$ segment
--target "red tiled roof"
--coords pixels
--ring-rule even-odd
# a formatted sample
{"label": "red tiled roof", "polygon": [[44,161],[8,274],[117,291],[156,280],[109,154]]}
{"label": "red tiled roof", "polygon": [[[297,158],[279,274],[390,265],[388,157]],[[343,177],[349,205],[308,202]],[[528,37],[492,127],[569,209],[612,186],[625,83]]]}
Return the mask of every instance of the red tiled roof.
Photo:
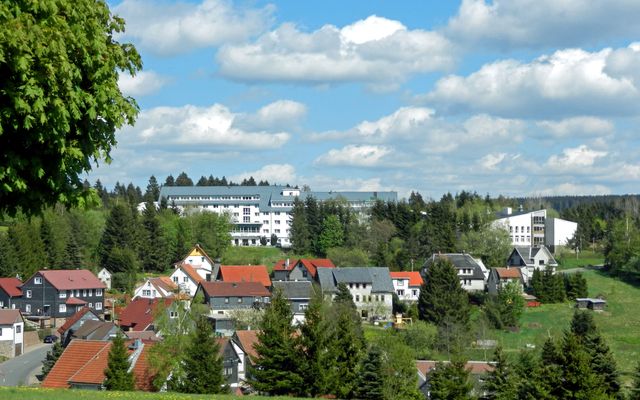
{"label": "red tiled roof", "polygon": [[251,296],[270,297],[271,293],[259,282],[216,282],[202,281],[200,284],[205,292],[211,297],[243,296]]}
{"label": "red tiled roof", "polygon": [[7,293],[8,296],[13,297],[18,297],[22,296],[22,291],[19,287],[23,284],[19,279],[15,278],[0,278],[0,289]]}
{"label": "red tiled roof", "polygon": [[308,270],[312,277],[315,277],[316,275],[317,268],[336,268],[332,261],[329,259],[323,259],[319,258],[317,259],[299,259],[293,262],[290,262],[288,268],[285,268],[286,260],[280,260],[274,265],[274,270],[285,271],[291,271],[298,263],[302,263]]}
{"label": "red tiled roof", "polygon": [[259,282],[266,287],[271,287],[271,282],[266,265],[244,266],[240,266],[224,265],[220,267],[220,272],[222,276],[222,281],[227,282]]}
{"label": "red tiled roof", "polygon": [[16,321],[20,321],[23,319],[19,310],[11,309],[0,309],[0,325],[13,325]]}
{"label": "red tiled roof", "polygon": [[422,277],[418,271],[398,271],[396,272],[390,272],[390,274],[392,279],[409,279],[409,286],[420,286],[424,283]]}
{"label": "red tiled roof", "polygon": [[494,268],[497,274],[500,279],[521,279],[521,273],[519,268]]}
{"label": "red tiled roof", "polygon": [[83,307],[82,309],[78,310],[75,314],[70,317],[66,319],[65,323],[59,328],[58,327],[58,331],[61,335],[63,334],[84,315],[88,312],[92,312],[97,318],[97,315],[88,307]]}
{"label": "red tiled roof", "polygon": [[59,290],[84,289],[103,289],[107,287],[89,270],[42,270],[36,273],[41,274],[49,283]]}
{"label": "red tiled roof", "polygon": [[66,300],[65,304],[70,305],[83,305],[87,304],[87,302],[78,298],[74,297],[71,297]]}
{"label": "red tiled roof", "polygon": [[196,271],[194,267],[189,264],[184,263],[178,266],[178,268],[183,270],[193,281],[197,284],[204,280]]}
{"label": "red tiled roof", "polygon": [[132,330],[141,331],[146,330],[147,327],[153,323],[158,307],[163,303],[165,308],[169,306],[173,303],[173,298],[155,299],[137,298],[127,305],[117,316],[119,319],[119,325],[122,326],[128,327]]}
{"label": "red tiled roof", "polygon": [[[468,371],[473,375],[477,375],[486,374],[493,370],[494,366],[487,362],[481,361],[467,361],[465,368]],[[437,365],[437,361],[425,360],[415,360],[416,367],[421,374],[425,376]],[[443,363],[448,363],[448,361],[444,361]]]}
{"label": "red tiled roof", "polygon": [[[43,382],[41,387],[54,388],[70,388],[70,382],[77,383],[98,385],[103,383],[105,378],[104,371],[108,364],[108,355],[113,342],[107,341],[79,340],[73,340],[65,350]],[[142,350],[133,368],[136,389],[149,391],[153,389],[152,381],[153,377],[150,371],[148,360],[148,351],[154,344],[145,342]]]}
{"label": "red tiled roof", "polygon": [[237,330],[235,333],[240,345],[245,352],[253,359],[257,358],[258,356],[254,346],[258,341],[257,335],[258,331],[254,330]]}

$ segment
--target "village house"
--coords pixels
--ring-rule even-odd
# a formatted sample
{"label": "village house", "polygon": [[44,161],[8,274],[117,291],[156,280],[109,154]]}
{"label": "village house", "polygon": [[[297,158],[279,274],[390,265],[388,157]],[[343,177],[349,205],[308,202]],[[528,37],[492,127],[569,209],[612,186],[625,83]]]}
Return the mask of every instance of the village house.
{"label": "village house", "polygon": [[305,312],[308,307],[310,301],[313,294],[313,285],[310,281],[275,281],[272,283],[273,287],[273,291],[280,290],[289,303],[293,314],[293,324],[300,324],[304,322],[305,318]]}
{"label": "village house", "polygon": [[418,271],[397,271],[395,272],[390,272],[391,277],[396,295],[397,295],[400,301],[411,302],[417,302],[419,297],[421,287],[423,283],[422,277]]}
{"label": "village house", "polygon": [[522,276],[525,284],[529,284],[535,270],[544,271],[549,265],[554,271],[558,265],[553,255],[546,246],[535,247],[521,246],[515,246],[512,251],[507,260],[507,265],[511,267],[517,267],[521,268]]}
{"label": "village house", "polygon": [[0,278],[0,309],[5,308],[14,309],[19,307],[19,303],[22,297],[22,289],[21,291],[22,282],[17,278]]}
{"label": "village house", "polygon": [[24,350],[24,323],[23,318],[19,310],[13,309],[0,309],[0,356],[11,358],[23,354]]}
{"label": "village house", "polygon": [[112,285],[112,275],[106,268],[102,268],[98,273],[97,276],[100,281],[104,283],[106,289],[110,290]]}
{"label": "village house", "polygon": [[496,294],[503,287],[510,282],[516,282],[520,287],[522,291],[523,287],[523,280],[520,268],[516,267],[508,267],[506,268],[492,268],[490,272],[488,281],[487,282],[487,289],[490,294]]}
{"label": "village house", "polygon": [[189,264],[184,263],[176,265],[176,268],[170,277],[171,282],[179,288],[179,292],[189,296],[193,296],[200,282],[211,278],[211,271],[201,268],[196,268]]}
{"label": "village house", "polygon": [[257,335],[258,331],[254,330],[237,330],[231,338],[230,342],[239,358],[238,367],[238,379],[241,385],[248,377],[248,366],[253,364],[253,360],[257,358],[258,355],[254,347],[258,341]]}
{"label": "village house", "polygon": [[231,341],[228,337],[216,338],[219,348],[219,354],[222,359],[223,369],[223,375],[227,384],[232,390],[240,385],[239,370],[240,357]]}
{"label": "village house", "polygon": [[86,306],[101,314],[103,310],[104,294],[105,285],[89,270],[41,270],[26,280],[22,287],[23,296],[20,302],[20,308],[24,315],[29,319],[46,320],[51,318],[51,326],[57,326],[63,324],[67,318]]}
{"label": "village house", "polygon": [[279,260],[275,265],[273,269],[273,281],[300,281],[304,280],[309,281],[317,280],[317,270],[320,268],[335,268],[335,266],[330,259],[300,259],[291,263],[289,259],[284,260]]}
{"label": "village house", "polygon": [[142,284],[135,288],[133,298],[165,298],[174,297],[178,291],[178,285],[173,281],[171,277],[155,277],[153,278],[147,278]]}
{"label": "village house", "polygon": [[87,320],[76,330],[71,333],[71,340],[77,339],[88,340],[100,340],[105,341],[114,339],[121,330],[111,321],[93,320]]}
{"label": "village house", "polygon": [[[194,269],[207,271],[213,276],[217,276],[219,267],[220,264],[218,260],[212,260],[205,251],[199,244],[195,244],[195,245],[189,252],[186,257],[177,264],[187,264],[191,265]],[[202,275],[203,279],[208,279],[206,275]]]}
{"label": "village house", "polygon": [[164,312],[168,313],[169,318],[173,318],[177,317],[177,312],[171,307],[174,302],[174,298],[156,299],[150,299],[138,298],[133,300],[123,309],[119,312],[118,319],[118,324],[123,331],[140,331],[155,330],[154,324],[160,312]]}
{"label": "village house", "polygon": [[469,292],[480,292],[485,290],[485,283],[488,277],[489,272],[480,259],[477,259],[466,253],[448,253],[444,254],[434,254],[424,263],[421,273],[424,278],[429,267],[439,258],[448,260],[455,268],[462,288]]}
{"label": "village house", "polygon": [[88,307],[84,307],[70,317],[66,319],[65,323],[59,327],[57,331],[60,336],[62,345],[66,347],[71,340],[73,333],[79,329],[86,321],[100,321],[101,319],[99,315],[93,310]]}
{"label": "village house", "polygon": [[249,266],[241,265],[221,265],[216,280],[226,282],[233,282],[237,283],[244,282],[258,282],[268,289],[271,287],[271,281],[266,265],[253,265]]}
{"label": "village house", "polygon": [[194,297],[198,297],[201,293],[205,303],[209,306],[211,314],[230,315],[234,310],[254,308],[261,308],[268,304],[271,294],[260,282],[217,282],[202,281],[196,291]]}
{"label": "village house", "polygon": [[341,283],[345,283],[352,296],[357,309],[362,318],[377,319],[390,319],[392,311],[392,300],[394,289],[388,267],[349,267],[347,268],[321,268],[317,270],[319,284],[323,295],[330,295],[333,297],[337,292],[337,286]]}

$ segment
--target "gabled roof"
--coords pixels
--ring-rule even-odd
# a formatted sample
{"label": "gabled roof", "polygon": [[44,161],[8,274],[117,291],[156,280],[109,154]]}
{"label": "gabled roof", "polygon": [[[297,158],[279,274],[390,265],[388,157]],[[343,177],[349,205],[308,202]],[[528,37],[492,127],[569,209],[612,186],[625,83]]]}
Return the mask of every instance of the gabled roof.
{"label": "gabled roof", "polygon": [[116,330],[117,328],[114,323],[109,321],[92,320],[88,320],[83,323],[81,327],[76,330],[72,335],[72,337],[79,339],[106,340],[108,339],[108,334],[112,331],[115,326]]}
{"label": "gabled roof", "polygon": [[206,294],[210,297],[227,297],[231,296],[240,297],[252,297],[256,296],[265,297],[270,297],[271,293],[259,282],[216,282],[202,281],[200,285]]}
{"label": "gabled roof", "polygon": [[170,277],[163,276],[161,277],[156,277],[148,278],[135,290],[137,290],[143,287],[148,283],[155,288],[156,292],[164,296],[165,293],[167,293],[167,297],[173,297],[174,293],[179,287],[172,281]]}
{"label": "gabled roof", "polygon": [[316,272],[318,268],[336,268],[332,261],[326,258],[319,258],[315,259],[299,259],[292,263],[287,264],[287,260],[280,260],[274,265],[274,270],[281,271],[290,271],[294,269],[298,264],[302,264],[308,270],[312,277],[316,277],[317,272]]}
{"label": "gabled roof", "polygon": [[513,268],[494,268],[495,271],[499,279],[522,279],[522,277],[521,272],[519,268],[511,267]]}
{"label": "gabled roof", "polygon": [[237,330],[233,336],[235,342],[241,347],[243,351],[253,359],[257,358],[258,354],[254,346],[259,342],[257,337],[258,331],[254,330]]}
{"label": "gabled roof", "polygon": [[267,268],[265,265],[246,266],[242,265],[222,265],[220,268],[220,273],[223,282],[259,282],[266,287],[271,287],[271,282]]}
{"label": "gabled roof", "polygon": [[529,266],[534,265],[534,259],[538,254],[540,252],[545,252],[548,258],[548,265],[557,266],[557,262],[552,254],[545,245],[535,247],[525,246],[514,246],[514,251],[518,253],[522,260],[524,260],[525,264]]}
{"label": "gabled roof", "polygon": [[102,289],[106,288],[103,282],[98,279],[90,270],[79,269],[81,270],[41,270],[36,273],[41,275],[54,287],[59,290],[84,289]]}
{"label": "gabled roof", "polygon": [[485,278],[482,266],[478,261],[469,254],[465,253],[444,253],[440,254],[433,254],[432,257],[428,258],[423,266],[423,269],[427,269],[438,258],[448,259],[456,269],[472,269],[473,271],[472,275],[465,275],[465,279],[484,280]]}
{"label": "gabled roof", "polygon": [[283,295],[288,299],[310,299],[313,293],[313,287],[312,282],[308,281],[275,281],[272,284],[275,291],[277,289],[282,290]]}
{"label": "gabled roof", "polygon": [[414,287],[420,286],[424,283],[419,271],[394,271],[390,273],[392,280],[407,279],[409,280],[409,286],[416,286]]}
{"label": "gabled roof", "polygon": [[70,317],[66,319],[65,323],[59,328],[58,327],[58,332],[62,335],[72,326],[77,322],[87,313],[92,313],[96,319],[99,319],[98,315],[93,310],[88,307],[83,307]]}
{"label": "gabled roof", "polygon": [[12,309],[0,309],[0,325],[12,325],[17,322],[22,322],[22,316],[20,310]]}
{"label": "gabled roof", "polygon": [[187,259],[194,256],[205,257],[209,263],[209,264],[213,266],[214,262],[208,255],[205,251],[199,244],[195,244],[195,246],[191,249],[187,255],[183,260],[181,260],[180,264],[188,264]]}
{"label": "gabled roof", "polygon": [[[104,371],[108,364],[108,355],[112,342],[106,341],[80,340],[76,339],[69,344],[43,382],[41,387],[52,388],[70,388],[70,383],[92,385],[101,385],[105,378]],[[135,389],[140,390],[151,390],[153,377],[146,357],[153,344],[144,342],[139,356],[133,359],[135,363],[132,370],[135,378]],[[128,350],[129,354],[134,351]]]}
{"label": "gabled roof", "polygon": [[204,280],[204,278],[198,274],[195,268],[191,265],[186,263],[181,263],[183,264],[178,265],[177,269],[181,269],[191,280],[197,284]]}
{"label": "gabled roof", "polygon": [[22,291],[19,287],[23,284],[19,279],[15,278],[0,278],[0,288],[10,297],[18,297],[22,296]]}
{"label": "gabled roof", "polygon": [[394,292],[394,288],[388,268],[384,267],[347,267],[345,268],[337,268],[333,269],[325,268],[318,269],[318,280],[323,291],[332,292],[336,292],[338,283],[360,283],[371,284],[371,293],[389,293]]}
{"label": "gabled roof", "polygon": [[[465,369],[473,375],[482,375],[487,374],[496,368],[490,363],[483,361],[467,361],[466,364]],[[415,360],[416,368],[423,378],[427,376],[432,369],[435,368],[438,362],[430,360]],[[442,363],[446,364],[450,361],[444,361]]]}
{"label": "gabled roof", "polygon": [[119,318],[119,325],[129,327],[133,330],[142,331],[147,329],[153,323],[159,306],[169,307],[174,301],[172,298],[156,299],[136,298],[123,309],[118,316]]}

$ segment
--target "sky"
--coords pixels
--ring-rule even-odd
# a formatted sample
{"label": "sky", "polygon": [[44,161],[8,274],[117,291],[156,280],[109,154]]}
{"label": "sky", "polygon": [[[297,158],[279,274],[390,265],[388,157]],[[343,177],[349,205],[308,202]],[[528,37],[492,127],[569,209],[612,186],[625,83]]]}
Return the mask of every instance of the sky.
{"label": "sky", "polygon": [[112,12],[126,19],[126,32],[116,40],[133,43],[143,57],[144,69],[133,77],[123,72],[118,83],[123,93],[136,99],[141,110],[135,125],[119,129],[111,164],[100,163],[87,177],[111,188],[117,182],[138,184],[144,189],[151,174],[161,180],[184,171],[194,180],[211,175],[239,181],[250,176],[276,184],[307,185],[313,190],[391,190],[406,198],[413,190],[436,200],[446,192],[475,191],[482,195],[531,196],[637,193],[640,180],[640,137],[636,130],[640,114],[640,2],[636,0],[498,0],[336,1],[126,0],[109,2]]}

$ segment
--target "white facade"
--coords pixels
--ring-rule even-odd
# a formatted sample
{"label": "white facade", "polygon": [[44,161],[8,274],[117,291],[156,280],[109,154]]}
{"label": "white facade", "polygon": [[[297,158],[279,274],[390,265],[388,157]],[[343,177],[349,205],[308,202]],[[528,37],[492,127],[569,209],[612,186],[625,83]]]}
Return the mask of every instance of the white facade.
{"label": "white facade", "polygon": [[546,210],[542,210],[527,212],[521,212],[513,213],[512,208],[506,208],[500,215],[500,217],[493,222],[493,226],[503,226],[508,230],[512,241],[512,245],[517,246],[530,246],[543,245],[545,242],[545,232]]}
{"label": "white facade", "polygon": [[[2,355],[11,358],[24,353],[24,323],[21,317],[12,323],[0,324],[0,355]],[[4,312],[2,309],[0,312]],[[15,312],[12,309],[11,312]]]}
{"label": "white facade", "polygon": [[[180,293],[184,293],[190,296],[194,295],[200,281],[196,281],[193,277],[186,273],[182,267],[176,268],[170,277],[173,283],[179,287]],[[203,277],[199,272],[195,272],[203,279],[206,279],[206,276]],[[202,273],[204,274],[206,270],[202,269],[195,270],[197,271],[203,271]]]}
{"label": "white facade", "polygon": [[417,302],[419,297],[420,291],[420,286],[410,286],[408,277],[396,278],[392,277],[393,287],[394,285],[394,290],[400,301],[411,302]]}
{"label": "white facade", "polygon": [[143,283],[134,290],[134,294],[132,298],[134,299],[139,297],[152,299],[157,298],[164,298],[173,297],[174,293],[171,291],[164,288],[159,285],[154,285],[152,282],[152,278],[147,278]]}
{"label": "white facade", "polygon": [[368,283],[348,283],[347,286],[358,311],[360,311],[362,317],[367,317],[369,318],[377,316],[385,318],[390,318],[392,307],[392,293],[372,293],[372,284]]}
{"label": "white facade", "polygon": [[545,225],[545,230],[546,234],[545,239],[545,245],[554,251],[557,246],[566,246],[576,233],[578,226],[576,222],[565,220],[558,218],[547,218]]}
{"label": "white facade", "polygon": [[104,268],[102,270],[101,269],[97,275],[97,276],[100,281],[104,283],[107,288],[107,289],[111,289],[111,285],[112,277],[110,272]]}

